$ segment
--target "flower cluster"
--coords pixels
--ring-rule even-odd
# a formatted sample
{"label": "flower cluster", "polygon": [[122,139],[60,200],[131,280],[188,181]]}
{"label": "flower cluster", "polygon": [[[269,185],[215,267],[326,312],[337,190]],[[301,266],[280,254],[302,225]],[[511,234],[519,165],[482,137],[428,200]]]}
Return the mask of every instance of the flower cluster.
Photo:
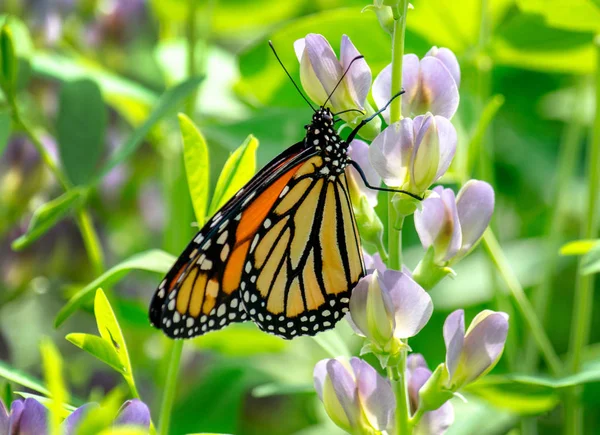
{"label": "flower cluster", "polygon": [[[48,420],[48,412],[46,407],[33,398],[12,401],[9,413],[4,405],[0,400],[0,434],[21,435],[44,435],[49,433]],[[148,431],[150,426],[150,413],[148,408],[141,400],[133,399],[125,402],[121,407],[114,421],[114,427],[134,427]],[[60,433],[64,435],[77,435],[79,426],[89,412],[100,406],[95,403],[88,403],[78,408],[69,415],[61,424]]]}
{"label": "flower cluster", "polygon": [[[461,389],[493,369],[501,356],[507,336],[508,316],[504,313],[486,310],[476,315],[466,332],[463,310],[448,315],[443,330],[447,357],[432,373],[422,355],[412,353],[407,341],[425,327],[433,312],[433,303],[427,291],[453,271],[449,268],[463,258],[477,245],[489,223],[494,209],[494,190],[484,181],[472,180],[464,184],[457,195],[451,189],[440,186],[430,189],[450,168],[457,146],[457,133],[451,121],[458,108],[461,76],[457,58],[449,49],[433,47],[421,60],[414,54],[404,55],[402,65],[402,84],[405,91],[400,105],[404,118],[394,120],[389,109],[381,111],[387,127],[375,123],[359,135],[367,141],[356,139],[349,145],[349,157],[362,168],[366,179],[371,186],[386,185],[425,198],[422,202],[401,193],[395,193],[390,203],[401,220],[414,214],[415,227],[426,253],[413,273],[404,267],[402,271],[387,268],[379,255],[365,255],[366,274],[353,290],[347,319],[355,332],[366,340],[361,353],[374,353],[382,367],[397,375],[388,380],[360,358],[323,360],[316,365],[314,372],[315,387],[331,419],[350,434],[405,433],[396,424],[396,403],[401,396],[394,395],[394,383],[399,382],[406,392],[408,411],[408,430],[421,434],[442,434],[454,422],[454,410],[449,400]],[[303,87],[310,98],[320,105],[327,103],[334,113],[348,111],[341,116],[352,127],[374,111],[367,99],[370,88],[376,107],[382,109],[387,106],[392,96],[392,64],[385,67],[371,84],[371,70],[347,36],[342,37],[339,61],[327,40],[321,35],[310,34],[295,44]],[[348,167],[354,213],[360,226],[362,239],[384,255],[382,239],[383,225],[374,210],[377,203],[377,192],[368,188],[354,168]]]}

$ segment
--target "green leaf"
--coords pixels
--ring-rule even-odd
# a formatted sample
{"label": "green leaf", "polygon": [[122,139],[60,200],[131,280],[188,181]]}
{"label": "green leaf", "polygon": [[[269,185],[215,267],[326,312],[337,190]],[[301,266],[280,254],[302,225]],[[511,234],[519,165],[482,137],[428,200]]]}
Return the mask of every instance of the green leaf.
{"label": "green leaf", "polygon": [[213,350],[220,354],[234,357],[249,356],[258,354],[273,353],[280,353],[288,348],[288,342],[274,336],[260,331],[254,324],[233,324],[228,327],[210,334],[204,335],[193,340],[192,343],[196,348],[204,350]]}
{"label": "green leaf", "polygon": [[590,0],[571,0],[567,3],[562,0],[517,0],[517,4],[522,11],[541,15],[549,26],[562,29],[579,31],[600,32],[600,8]]}
{"label": "green leaf", "polygon": [[44,338],[41,343],[40,347],[43,364],[45,378],[52,401],[49,404],[50,416],[49,420],[50,434],[55,435],[60,435],[60,424],[63,418],[63,404],[68,402],[68,393],[65,386],[62,373],[63,367],[63,361],[56,347],[49,338]]}
{"label": "green leaf", "polygon": [[55,53],[36,51],[31,61],[32,70],[36,75],[61,81],[69,81],[86,77],[95,81],[100,87],[107,103],[117,111],[134,126],[139,124],[147,117],[150,110],[157,102],[158,97],[155,93],[136,83],[116,75],[98,65],[91,64],[89,60],[84,58],[79,59],[66,57]]}
{"label": "green leaf", "polygon": [[185,165],[189,189],[197,221],[201,227],[205,220],[207,212],[209,189],[210,176],[209,153],[206,141],[202,134],[190,119],[185,114],[178,114],[183,143]]}
{"label": "green leaf", "polygon": [[498,407],[507,409],[520,414],[539,414],[553,409],[560,401],[560,390],[583,384],[600,381],[600,366],[592,365],[576,374],[557,379],[541,376],[511,375],[494,375],[488,376],[467,387],[466,391],[481,397]]}
{"label": "green leaf", "polygon": [[244,142],[227,160],[219,177],[209,209],[208,215],[211,216],[218,210],[240,189],[251,179],[255,172],[256,168],[256,150],[259,144],[258,140],[254,136],[249,135]]}
{"label": "green leaf", "polygon": [[596,246],[600,245],[600,239],[583,239],[569,242],[564,245],[560,248],[560,254],[565,256],[578,255],[582,255],[586,254],[592,250]]}
{"label": "green leaf", "polygon": [[71,333],[66,336],[67,340],[76,346],[86,351],[113,368],[120,373],[124,373],[124,368],[120,359],[112,345],[101,337],[89,334],[79,333]]}
{"label": "green leaf", "polygon": [[10,136],[11,126],[11,115],[9,110],[0,110],[0,157],[1,157],[7,144],[8,144],[8,140]]}
{"label": "green leaf", "polygon": [[491,123],[495,118],[499,109],[503,106],[505,99],[503,95],[494,95],[486,104],[482,112],[474,132],[468,144],[467,169],[467,174],[472,174],[473,172],[478,158],[482,158],[481,156],[485,155],[482,151],[485,136]]}
{"label": "green leaf", "polygon": [[155,108],[143,124],[137,129],[132,134],[126,142],[112,155],[107,163],[102,170],[100,178],[108,174],[111,170],[133,154],[156,123],[169,114],[181,101],[195,90],[202,80],[202,77],[194,77],[170,89],[164,93],[156,104]]}
{"label": "green leaf", "polygon": [[120,326],[110,304],[103,291],[99,288],[96,292],[94,305],[94,309],[98,330],[102,338],[113,348],[117,355],[122,366],[121,372],[129,383],[134,384],[132,370],[130,361],[126,345]]}
{"label": "green leaf", "polygon": [[21,236],[14,241],[11,246],[13,250],[18,251],[23,249],[38,239],[68,214],[73,209],[83,203],[86,196],[86,189],[82,188],[74,188],[55,199],[39,207],[33,214],[26,233]]}
{"label": "green leaf", "polygon": [[11,30],[7,22],[0,29],[0,87],[10,99],[14,98],[14,94],[16,89],[17,73],[18,64]]}
{"label": "green leaf", "polygon": [[12,367],[3,361],[0,361],[0,377],[17,384],[38,392],[44,395],[49,396],[50,394],[49,390],[44,386],[42,382],[26,373]]}
{"label": "green leaf", "polygon": [[582,259],[581,269],[581,273],[584,275],[596,273],[600,272],[600,244],[596,244]]}
{"label": "green leaf", "polygon": [[175,257],[161,250],[151,250],[137,254],[114,266],[75,294],[59,312],[55,320],[55,327],[58,327],[80,307],[91,300],[96,289],[102,286],[108,286],[113,284],[124,277],[130,270],[143,270],[162,274],[166,274],[175,261]]}
{"label": "green leaf", "polygon": [[63,83],[60,94],[59,111],[57,122],[57,137],[62,163],[69,178],[75,185],[84,184],[91,179],[97,167],[98,161],[103,152],[107,119],[107,113],[100,89],[94,81],[87,79],[81,79],[73,81],[68,81]]}

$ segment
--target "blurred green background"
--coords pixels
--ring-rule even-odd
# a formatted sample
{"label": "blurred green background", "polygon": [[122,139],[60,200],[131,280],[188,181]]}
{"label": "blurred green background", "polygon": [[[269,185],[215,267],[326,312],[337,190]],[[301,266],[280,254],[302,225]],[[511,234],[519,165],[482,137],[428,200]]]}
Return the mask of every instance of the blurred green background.
{"label": "blurred green background", "polygon": [[[208,0],[195,3],[185,0],[1,0],[0,23],[9,16],[19,62],[17,105],[52,155],[59,156],[72,183],[83,186],[103,174],[85,200],[103,249],[105,270],[138,253],[156,248],[178,255],[196,231],[183,164],[181,139],[175,112],[187,112],[209,141],[212,187],[227,157],[252,133],[260,142],[256,159],[259,167],[302,137],[311,112],[278,65],[265,41],[271,39],[294,78],[299,76],[292,43],[308,33],[323,33],[337,51],[342,34],[348,34],[376,74],[390,62],[391,42],[372,12],[361,13],[365,0]],[[453,121],[460,135],[455,165],[469,165],[475,178],[490,180],[496,191],[495,230],[510,262],[529,295],[542,287],[549,297],[544,324],[559,355],[567,352],[577,259],[557,255],[561,244],[580,237],[585,201],[585,154],[594,115],[595,34],[600,33],[600,8],[595,1],[477,0],[415,0],[408,17],[406,52],[423,56],[433,44],[455,51],[462,67],[461,104]],[[40,378],[39,337],[51,335],[66,360],[68,384],[74,396],[85,400],[101,396],[121,382],[118,374],[63,339],[70,332],[96,332],[90,302],[55,330],[55,317],[69,298],[103,272],[91,264],[72,213],[18,253],[10,244],[25,231],[34,210],[64,192],[18,125],[11,126],[4,100],[0,102],[0,360],[15,368]],[[184,353],[171,433],[211,432],[241,434],[337,434],[311,389],[313,365],[321,358],[357,352],[361,344],[342,321],[333,333],[318,340],[300,338],[289,342],[261,333],[251,324],[237,325],[189,342]],[[523,350],[528,334],[481,248],[457,267],[458,277],[445,281],[432,292],[436,311],[428,326],[411,343],[412,350],[423,353],[432,368],[443,360],[445,351],[441,331],[444,318],[454,309],[465,308],[469,319],[483,308],[500,308],[512,314],[509,344],[496,373],[546,371],[535,357],[525,367]],[[121,271],[105,285],[127,341],[140,394],[156,414],[165,378],[167,339],[148,325],[148,303],[161,277],[154,272]],[[502,434],[536,426],[540,433],[556,433],[562,425],[563,411],[559,393],[551,389],[500,388],[469,396],[468,404],[456,401],[456,422],[449,434]],[[135,144],[132,135],[153,110],[164,92],[192,75],[205,76],[196,93],[187,93]],[[586,433],[600,433],[600,384],[588,383],[584,392]],[[404,239],[408,265],[414,267],[423,253],[410,221]],[[132,144],[131,153],[104,174],[101,169],[124,144]],[[586,367],[598,366],[600,348],[591,344],[583,352]],[[592,325],[592,344],[600,338],[600,317]],[[195,50],[189,50],[188,40],[196,40]],[[446,183],[457,182],[451,170]],[[385,214],[383,200],[377,210]]]}

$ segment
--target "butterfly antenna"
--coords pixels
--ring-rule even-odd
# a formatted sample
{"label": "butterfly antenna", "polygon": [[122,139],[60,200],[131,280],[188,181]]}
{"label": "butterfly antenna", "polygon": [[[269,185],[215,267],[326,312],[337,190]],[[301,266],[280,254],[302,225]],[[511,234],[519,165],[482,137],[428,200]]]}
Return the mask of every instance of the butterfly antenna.
{"label": "butterfly antenna", "polygon": [[347,109],[333,114],[333,116],[338,116],[338,115],[350,112],[357,112],[361,114],[365,114],[364,113],[362,110],[356,109]]}
{"label": "butterfly antenna", "polygon": [[334,93],[342,82],[345,77],[349,71],[351,67],[354,62],[360,59],[364,59],[364,55],[359,55],[352,59],[348,66],[344,72],[334,88],[331,92],[326,100],[321,107],[325,107]]}
{"label": "butterfly antenna", "polygon": [[402,90],[396,94],[381,108],[372,115],[367,118],[363,119],[353,130],[349,135],[346,141],[348,144],[352,142],[358,133],[361,128],[377,116],[387,109],[392,102],[397,98],[401,96],[406,90]]}
{"label": "butterfly antenna", "polygon": [[316,112],[316,110],[313,106],[312,104],[304,94],[294,80],[291,75],[286,68],[278,55],[272,43],[272,41],[268,41],[269,45],[275,56],[277,60],[299,93],[311,108],[312,110]]}

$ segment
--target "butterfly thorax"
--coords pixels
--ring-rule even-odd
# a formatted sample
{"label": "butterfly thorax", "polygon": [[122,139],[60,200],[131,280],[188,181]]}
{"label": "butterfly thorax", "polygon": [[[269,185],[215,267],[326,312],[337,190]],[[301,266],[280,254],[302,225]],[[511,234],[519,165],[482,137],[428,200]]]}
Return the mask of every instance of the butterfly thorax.
{"label": "butterfly thorax", "polygon": [[334,177],[344,172],[349,160],[347,152],[348,144],[339,136],[335,130],[332,112],[327,108],[321,108],[314,113],[311,124],[305,127],[307,131],[305,139],[305,143],[307,147],[312,147],[319,152],[323,159],[324,165],[320,171],[323,175]]}

